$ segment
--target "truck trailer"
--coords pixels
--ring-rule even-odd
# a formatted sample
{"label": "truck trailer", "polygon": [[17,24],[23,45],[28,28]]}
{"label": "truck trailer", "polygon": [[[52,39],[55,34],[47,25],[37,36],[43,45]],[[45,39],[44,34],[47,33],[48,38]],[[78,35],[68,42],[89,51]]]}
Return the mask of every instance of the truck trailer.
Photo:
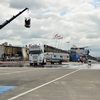
{"label": "truck trailer", "polygon": [[62,64],[62,62],[66,62],[69,61],[69,54],[65,51],[59,49],[46,45],[39,44],[35,44],[33,45],[29,45],[29,57],[30,65],[39,65],[39,64],[43,65],[47,63],[48,62],[50,62],[52,64],[57,63]]}

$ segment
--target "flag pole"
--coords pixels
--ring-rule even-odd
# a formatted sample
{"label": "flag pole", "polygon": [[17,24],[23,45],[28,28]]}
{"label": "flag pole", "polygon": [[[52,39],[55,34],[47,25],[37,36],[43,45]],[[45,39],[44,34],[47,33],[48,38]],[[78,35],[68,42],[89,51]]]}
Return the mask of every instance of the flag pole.
{"label": "flag pole", "polygon": [[[59,42],[61,38],[62,40],[63,38],[63,37],[58,38]],[[59,49],[61,48],[59,47],[58,47]],[[60,44],[59,43],[59,45],[60,45]]]}
{"label": "flag pole", "polygon": [[55,46],[56,49],[57,39],[58,34],[56,34],[54,38],[56,39]]}
{"label": "flag pole", "polygon": [[71,42],[67,41],[69,42],[65,42],[68,43],[68,51],[69,49],[69,43]]}
{"label": "flag pole", "polygon": [[69,42],[68,44],[68,52],[69,50]]}
{"label": "flag pole", "polygon": [[[58,42],[58,49],[59,49],[59,45],[60,39]],[[59,52],[59,50],[57,51]]]}
{"label": "flag pole", "polygon": [[60,48],[61,50],[62,45],[63,37],[62,39]]}
{"label": "flag pole", "polygon": [[57,39],[56,37],[55,47],[56,49]]}

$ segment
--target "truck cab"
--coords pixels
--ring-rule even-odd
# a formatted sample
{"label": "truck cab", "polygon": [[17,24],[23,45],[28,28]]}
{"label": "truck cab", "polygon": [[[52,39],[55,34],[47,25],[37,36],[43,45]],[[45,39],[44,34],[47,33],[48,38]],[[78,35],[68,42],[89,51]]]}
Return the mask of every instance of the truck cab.
{"label": "truck cab", "polygon": [[30,65],[34,65],[45,64],[46,63],[46,59],[44,59],[44,46],[40,44],[35,44],[33,45],[29,45],[29,57]]}

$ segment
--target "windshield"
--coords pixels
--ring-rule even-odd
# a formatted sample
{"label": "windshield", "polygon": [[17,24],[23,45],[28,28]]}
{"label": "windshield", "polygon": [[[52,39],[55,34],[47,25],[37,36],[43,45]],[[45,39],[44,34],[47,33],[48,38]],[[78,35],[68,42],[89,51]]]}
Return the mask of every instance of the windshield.
{"label": "windshield", "polygon": [[29,51],[29,54],[39,54],[43,51],[39,50],[34,50],[36,51]]}

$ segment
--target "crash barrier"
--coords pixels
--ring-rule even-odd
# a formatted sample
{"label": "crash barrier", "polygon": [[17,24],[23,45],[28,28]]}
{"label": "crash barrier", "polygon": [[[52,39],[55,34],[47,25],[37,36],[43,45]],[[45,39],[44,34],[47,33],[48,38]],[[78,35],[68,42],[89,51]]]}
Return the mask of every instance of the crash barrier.
{"label": "crash barrier", "polygon": [[8,57],[4,58],[1,58],[0,60],[0,64],[20,64],[29,63],[29,62],[28,58],[18,57],[14,57],[6,58]]}

